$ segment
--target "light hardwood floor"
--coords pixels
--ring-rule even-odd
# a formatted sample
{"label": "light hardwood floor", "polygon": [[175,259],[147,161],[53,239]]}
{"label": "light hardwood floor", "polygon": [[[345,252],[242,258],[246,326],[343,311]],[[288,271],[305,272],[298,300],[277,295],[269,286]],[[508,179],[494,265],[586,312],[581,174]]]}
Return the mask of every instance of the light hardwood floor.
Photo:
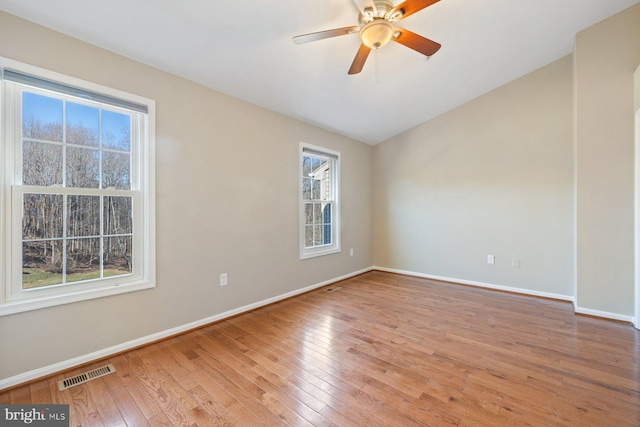
{"label": "light hardwood floor", "polygon": [[[0,403],[70,403],[72,426],[211,426],[215,425],[374,426],[640,426],[640,332],[627,324],[574,315],[570,303],[516,295],[380,272],[370,272],[333,285],[342,288],[330,294],[321,289],[139,349],[122,354],[96,364],[0,393]],[[117,372],[59,393],[56,381],[108,362],[114,365]]]}

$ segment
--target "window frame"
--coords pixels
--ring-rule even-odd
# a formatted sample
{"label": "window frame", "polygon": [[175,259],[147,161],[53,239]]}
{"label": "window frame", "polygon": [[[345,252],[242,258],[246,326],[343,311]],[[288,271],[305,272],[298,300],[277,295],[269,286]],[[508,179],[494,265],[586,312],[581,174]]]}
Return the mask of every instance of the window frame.
{"label": "window frame", "polygon": [[[2,143],[0,150],[0,162],[2,169],[0,176],[0,264],[3,272],[0,276],[0,316],[155,287],[155,101],[150,99],[8,59],[0,56],[0,136]],[[29,92],[46,93],[53,97],[87,105],[100,106],[107,110],[118,111],[131,110],[109,102],[121,100],[124,104],[135,104],[146,107],[147,114],[135,113],[138,120],[131,119],[132,146],[130,150],[131,160],[131,190],[105,189],[93,189],[66,187],[46,187],[22,185],[21,176],[22,163],[21,136],[14,133],[21,128],[21,94],[24,89]],[[133,225],[132,273],[106,278],[94,279],[32,289],[22,289],[22,195],[28,193],[47,194],[99,194],[103,196],[132,196]],[[14,71],[51,83],[54,89],[6,81],[2,70]],[[87,93],[95,94],[97,99],[87,100],[69,93],[55,90],[55,85],[78,90],[78,94]]]}
{"label": "window frame", "polygon": [[[299,256],[301,260],[337,253],[341,252],[340,209],[340,152],[307,143],[300,142],[298,159],[299,183],[298,193],[299,205]],[[330,163],[330,167],[329,171],[331,175],[330,179],[331,192],[333,196],[328,202],[332,205],[331,214],[331,230],[332,240],[331,244],[311,247],[305,247],[305,203],[309,201],[304,199],[304,187],[303,182],[304,178],[303,161],[305,154],[327,159]]]}

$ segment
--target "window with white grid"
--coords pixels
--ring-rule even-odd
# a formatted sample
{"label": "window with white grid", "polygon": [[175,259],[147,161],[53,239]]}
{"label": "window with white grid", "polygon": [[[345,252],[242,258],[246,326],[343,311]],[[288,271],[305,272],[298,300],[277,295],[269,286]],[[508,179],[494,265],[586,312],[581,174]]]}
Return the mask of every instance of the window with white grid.
{"label": "window with white grid", "polygon": [[301,183],[300,196],[300,258],[306,258],[339,252],[339,216],[338,193],[339,153],[306,144],[301,144],[300,179]]}
{"label": "window with white grid", "polygon": [[154,287],[153,166],[152,124],[154,111],[154,101],[3,59],[1,95],[3,120],[2,137],[2,240],[3,262],[1,314],[5,314],[145,288]]}

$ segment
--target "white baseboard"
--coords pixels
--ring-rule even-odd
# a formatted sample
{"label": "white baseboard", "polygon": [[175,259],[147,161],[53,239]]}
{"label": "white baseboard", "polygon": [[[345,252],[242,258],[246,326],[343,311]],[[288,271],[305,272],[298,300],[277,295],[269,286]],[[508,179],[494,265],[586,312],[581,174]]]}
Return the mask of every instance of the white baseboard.
{"label": "white baseboard", "polygon": [[383,271],[442,281],[480,287],[489,289],[505,291],[532,296],[542,297],[572,302],[574,305],[574,313],[588,315],[613,320],[626,322],[634,324],[636,328],[640,329],[638,324],[638,320],[631,316],[580,307],[577,306],[573,296],[551,293],[511,287],[461,279],[419,273],[408,271],[387,268],[375,266],[373,269]]}
{"label": "white baseboard", "polygon": [[374,270],[400,274],[490,289],[573,302],[576,313],[633,323],[634,317],[578,307],[576,306],[574,297],[566,295],[536,291],[474,281],[433,275],[376,266],[372,266],[349,274],[334,278],[283,294],[241,307],[163,331],[74,358],[0,380],[0,390],[31,381],[87,363],[166,338],[197,328],[295,296],[343,280]]}
{"label": "white baseboard", "polygon": [[410,271],[401,270],[375,266],[373,269],[383,271],[400,274],[435,280],[449,282],[456,284],[460,284],[495,290],[503,291],[531,296],[535,296],[571,302],[574,302],[574,297],[567,295],[544,292],[487,283],[462,279],[439,276],[428,274],[418,273]]}
{"label": "white baseboard", "polygon": [[604,318],[631,323],[634,324],[634,318],[631,316],[623,315],[615,313],[608,312],[575,306],[575,313]]}
{"label": "white baseboard", "polygon": [[134,348],[166,338],[228,318],[264,306],[343,280],[372,270],[374,268],[370,267],[349,274],[334,278],[283,294],[225,312],[176,327],[87,354],[10,377],[0,380],[0,390],[28,382],[87,363],[107,357]]}

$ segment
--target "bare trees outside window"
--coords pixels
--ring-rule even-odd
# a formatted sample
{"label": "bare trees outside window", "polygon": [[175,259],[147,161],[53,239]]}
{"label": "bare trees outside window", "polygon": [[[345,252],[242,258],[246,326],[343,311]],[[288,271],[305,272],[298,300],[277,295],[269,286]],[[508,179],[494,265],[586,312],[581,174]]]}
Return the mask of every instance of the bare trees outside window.
{"label": "bare trees outside window", "polygon": [[23,289],[59,285],[132,273],[132,248],[133,242],[132,195],[118,194],[118,190],[131,190],[131,116],[125,112],[113,111],[100,106],[87,105],[27,91],[22,91],[22,154],[22,185],[26,187],[22,197],[22,231]]}

